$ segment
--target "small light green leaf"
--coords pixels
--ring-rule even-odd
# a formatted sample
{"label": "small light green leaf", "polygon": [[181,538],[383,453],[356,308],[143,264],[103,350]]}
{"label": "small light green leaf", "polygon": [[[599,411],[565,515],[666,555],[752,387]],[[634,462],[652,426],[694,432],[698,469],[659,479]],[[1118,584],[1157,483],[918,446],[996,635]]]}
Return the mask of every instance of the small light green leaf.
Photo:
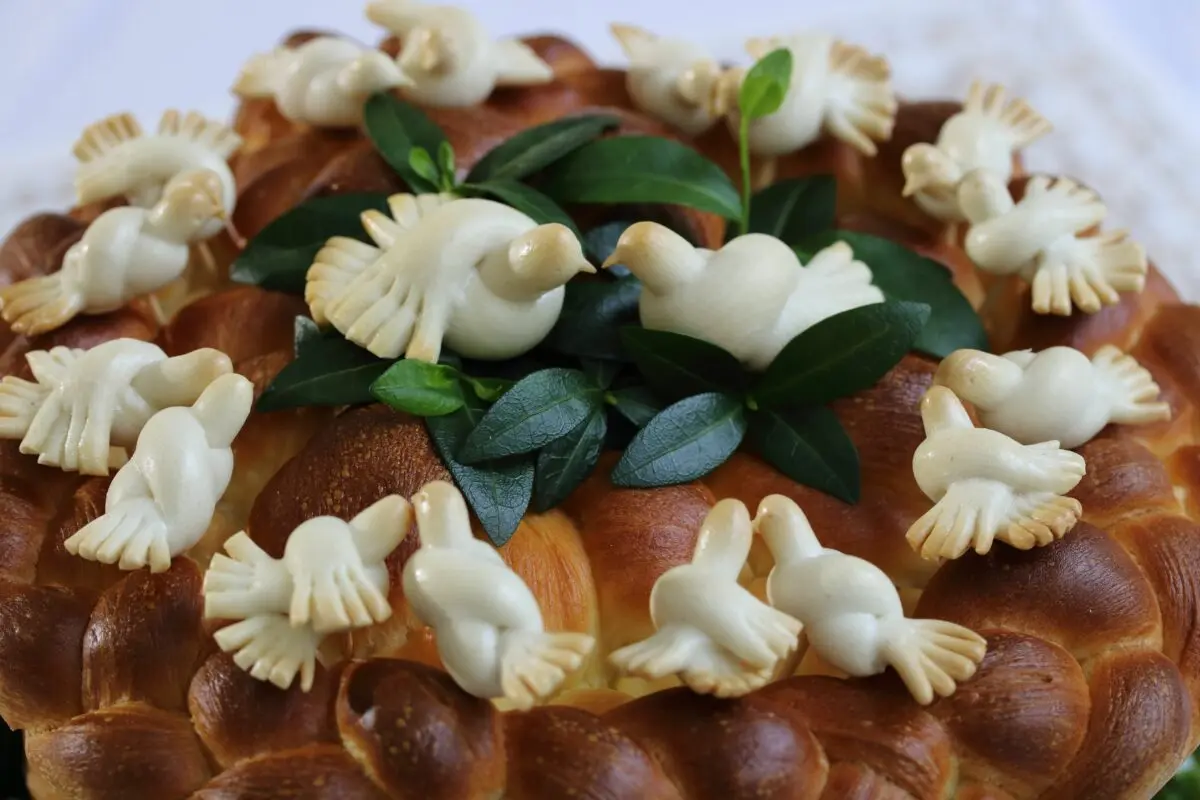
{"label": "small light green leaf", "polygon": [[545,171],[540,186],[545,193],[561,203],[593,203],[606,204],[649,203],[681,205],[735,219],[741,216],[741,201],[737,190],[722,168],[688,146],[676,141],[654,136],[630,135],[596,140],[576,150]]}
{"label": "small light green leaf", "polygon": [[797,336],[783,348],[751,391],[755,400],[762,408],[791,409],[823,405],[837,398],[848,396],[872,386],[906,355],[930,316],[928,305],[895,301],[887,301],[849,310],[823,320]]}
{"label": "small light green leaf", "polygon": [[567,435],[552,442],[539,452],[536,466],[534,494],[536,511],[544,512],[562,503],[580,483],[590,475],[598,462],[607,431],[605,412],[602,404],[597,403],[587,418]]}
{"label": "small light green leaf", "polygon": [[442,175],[443,183],[452,186],[456,183],[456,163],[455,154],[453,148],[448,141],[443,141],[439,146],[437,153],[439,169]]}
{"label": "small light green leaf", "polygon": [[739,111],[746,119],[755,120],[772,114],[779,110],[786,96],[791,81],[793,66],[793,56],[787,48],[779,48],[769,53],[756,62],[745,75],[739,93]]}
{"label": "small light green leaf", "polygon": [[532,456],[520,456],[468,466],[456,460],[454,456],[472,430],[476,428],[486,411],[486,403],[468,393],[460,409],[447,415],[424,418],[435,448],[492,543],[498,547],[507,543],[521,522],[532,498],[535,468]]}
{"label": "small light green leaf", "polygon": [[566,285],[564,304],[557,323],[543,343],[546,348],[570,356],[615,360],[626,359],[620,340],[619,331],[624,326],[636,324],[638,319],[638,301],[641,291],[641,284],[636,278],[628,277],[617,281],[572,281]]}
{"label": "small light green leaf", "polygon": [[749,232],[767,234],[790,244],[795,244],[807,237],[833,228],[836,217],[836,181],[832,175],[818,175],[804,178],[784,180],[770,185],[752,196],[749,226]]}
{"label": "small light green leaf", "polygon": [[511,137],[487,153],[471,170],[467,178],[468,182],[503,180],[519,181],[547,167],[620,123],[619,117],[607,114],[589,114],[569,117],[527,129]]}
{"label": "small light green leaf", "polygon": [[393,363],[377,357],[338,336],[311,338],[306,333],[299,355],[282,369],[258,400],[257,409],[263,412],[302,406],[338,406],[372,402],[371,385]]}
{"label": "small light green leaf", "polygon": [[428,154],[439,152],[443,142],[447,141],[445,134],[427,115],[415,106],[397,98],[388,92],[380,92],[370,97],[364,107],[364,126],[366,133],[381,156],[406,182],[414,192],[431,193],[440,191],[439,181],[423,177],[411,166],[410,155],[413,148],[422,148]]}
{"label": "small light green leaf", "polygon": [[477,397],[489,403],[494,402],[514,385],[515,381],[491,377],[477,378],[461,376],[467,382]]}
{"label": "small light green leaf", "polygon": [[642,386],[633,386],[611,392],[612,402],[617,411],[626,419],[635,426],[639,428],[643,427],[658,413],[662,410],[662,405],[648,387]]}
{"label": "small light green leaf", "polygon": [[814,253],[839,240],[850,245],[857,259],[871,267],[874,283],[890,298],[928,304],[931,309],[930,319],[913,345],[914,349],[940,359],[959,349],[989,350],[988,338],[982,322],[968,300],[954,284],[949,270],[937,262],[888,239],[864,233],[836,230],[812,235],[804,239],[798,250],[805,261]]}
{"label": "small light green leaf", "polygon": [[859,460],[857,450],[834,413],[825,407],[818,406],[809,409],[790,411],[759,410],[751,415],[747,442],[754,452],[785,475],[798,483],[822,491],[848,503],[857,502],[860,492]]}
{"label": "small light green leaf", "polygon": [[397,410],[422,417],[437,416],[453,412],[462,407],[464,400],[457,371],[452,367],[441,364],[433,364],[411,359],[403,359],[394,364],[371,385],[371,393],[378,400]]}
{"label": "small light green leaf", "polygon": [[409,165],[414,172],[434,185],[440,186],[441,178],[437,167],[428,151],[419,147],[413,147],[409,152]]}
{"label": "small light green leaf", "polygon": [[622,365],[616,362],[596,359],[585,358],[580,361],[584,373],[592,382],[595,387],[601,390],[606,390],[620,371]]}
{"label": "small light green leaf", "polygon": [[369,242],[361,222],[361,213],[369,208],[387,212],[387,195],[380,193],[356,193],[329,196],[312,199],[292,208],[274,220],[250,241],[231,266],[231,277],[235,282],[259,286],[265,289],[300,294],[304,291],[306,275],[317,254],[331,237],[343,236]]}
{"label": "small light green leaf", "polygon": [[522,212],[539,224],[556,223],[564,225],[580,237],[578,229],[574,222],[564,210],[548,196],[524,184],[506,180],[495,180],[482,183],[465,184],[461,187],[466,193],[489,196]]}
{"label": "small light green leaf", "polygon": [[519,381],[501,396],[467,438],[457,457],[463,463],[468,464],[534,451],[567,434],[583,421],[595,406],[599,392],[581,371],[562,368],[551,368],[534,373]]}
{"label": "small light green leaf", "polygon": [[708,342],[673,332],[653,330],[637,327],[625,327],[620,330],[622,344],[649,385],[663,396],[674,399],[704,392],[742,392],[747,384],[747,376],[738,360],[726,351]]}
{"label": "small light green leaf", "polygon": [[743,403],[739,397],[717,393],[707,393],[686,398],[665,409],[648,422],[638,433],[625,451],[612,473],[611,480],[616,486],[645,488],[679,484],[699,479],[723,463],[736,451],[744,436],[747,424]]}

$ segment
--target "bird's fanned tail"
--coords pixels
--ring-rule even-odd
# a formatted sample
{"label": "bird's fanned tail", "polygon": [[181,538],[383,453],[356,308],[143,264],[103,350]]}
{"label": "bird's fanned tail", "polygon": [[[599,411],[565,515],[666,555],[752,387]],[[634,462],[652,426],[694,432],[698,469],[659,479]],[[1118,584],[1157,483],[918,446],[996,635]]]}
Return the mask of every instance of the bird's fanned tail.
{"label": "bird's fanned tail", "polygon": [[156,504],[147,498],[137,498],[124,501],[86,525],[65,541],[64,546],[68,553],[105,564],[118,564],[122,570],[134,570],[149,566],[151,572],[160,573],[170,569],[171,559],[166,525]]}
{"label": "bird's fanned tail", "polygon": [[970,85],[964,105],[964,111],[977,113],[989,118],[1003,131],[1012,142],[1014,149],[1021,149],[1052,131],[1052,125],[1023,99],[1010,97],[1004,87],[998,84],[987,84],[976,80]]}
{"label": "bird's fanned tail", "polygon": [[1098,350],[1091,360],[1102,383],[1112,402],[1110,421],[1114,423],[1136,425],[1168,420],[1172,417],[1169,403],[1159,401],[1160,389],[1149,371],[1143,367],[1133,358],[1112,345],[1105,345]]}
{"label": "bird's fanned tail", "polygon": [[594,647],[594,639],[586,634],[569,632],[549,633],[538,631],[509,631],[502,637],[500,662],[501,686],[505,696],[518,708],[526,709],[549,696],[559,688],[568,675],[578,669]]}
{"label": "bird's fanned tail", "polygon": [[830,46],[829,75],[830,88],[827,95],[824,123],[829,132],[866,155],[873,156],[877,151],[876,142],[890,139],[894,125],[898,104],[890,84],[890,69],[886,60],[872,55],[863,48],[836,40]]}
{"label": "bird's fanned tail", "polygon": [[21,281],[0,289],[0,314],[14,332],[28,336],[34,336],[60,327],[83,311],[85,303],[83,294],[61,271]]}
{"label": "bird's fanned tail", "polygon": [[986,651],[986,642],[982,636],[960,625],[940,620],[898,618],[887,622],[883,631],[882,655],[897,672],[914,698],[922,705],[927,705],[934,700],[935,695],[945,697],[954,693],[957,684],[973,676]]}

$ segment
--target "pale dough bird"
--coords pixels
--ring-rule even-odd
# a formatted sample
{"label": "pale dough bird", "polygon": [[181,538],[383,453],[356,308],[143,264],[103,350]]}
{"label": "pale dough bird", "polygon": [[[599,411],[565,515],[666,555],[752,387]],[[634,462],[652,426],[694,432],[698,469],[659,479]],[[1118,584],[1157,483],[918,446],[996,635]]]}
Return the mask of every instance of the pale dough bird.
{"label": "pale dough bird", "polygon": [[1004,181],[993,171],[977,170],[967,175],[958,188],[959,204],[970,223],[964,244],[967,255],[978,268],[994,275],[1015,275],[1031,283],[1031,306],[1036,313],[1068,316],[1075,307],[1089,314],[1119,302],[1119,291],[1142,292],[1149,265],[1143,247],[1130,240],[1125,230],[1097,233],[1089,232],[1106,218],[1107,208],[1093,192],[1066,178],[1032,177],[1021,200],[1015,203]]}
{"label": "pale dough bird", "polygon": [[684,133],[694,136],[709,130],[724,113],[720,105],[719,88],[723,71],[720,65],[702,48],[692,43],[677,39],[661,37],[635,26],[614,23],[611,30],[630,62],[625,81],[631,98],[642,111],[664,121]]}
{"label": "pale dough bird", "polygon": [[321,127],[352,127],[361,123],[365,101],[375,93],[412,84],[395,60],[377,49],[364,47],[342,38],[321,35],[294,48],[280,48],[253,56],[244,66],[233,88],[234,93],[243,98],[270,98],[274,101],[281,115],[294,122]]}
{"label": "pale dough bird", "polygon": [[1072,347],[1059,346],[1036,352],[1025,350],[996,355],[976,350],[958,350],[941,361],[934,380],[974,406],[983,425],[1026,445],[1055,440],[1065,449],[1074,449],[1088,442],[1110,423],[1136,425],[1171,419],[1170,405],[1159,400],[1160,390],[1148,371],[1133,358],[1112,345],[1104,345],[1090,358]]}
{"label": "pale dough bird", "polygon": [[[877,151],[876,142],[891,138],[898,103],[891,85],[889,65],[884,58],[873,56],[863,49],[823,34],[808,33],[788,36],[750,39],[746,48],[751,57],[759,59],[776,49],[787,49],[793,57],[790,86],[781,106],[776,112],[751,122],[749,128],[749,149],[754,156],[773,158],[797,151],[814,143],[824,134],[833,136],[866,155],[873,156]],[[717,109],[728,113],[731,130],[737,135],[740,125],[738,98],[745,69],[733,69],[725,73],[720,82]]]}
{"label": "pale dough bird", "polygon": [[[219,181],[219,206],[226,216],[232,216],[237,198],[237,186],[227,161],[241,147],[242,139],[227,124],[207,119],[198,113],[169,110],[162,115],[157,132],[146,136],[135,118],[127,113],[113,115],[89,126],[74,146],[73,153],[79,162],[75,182],[77,201],[81,205],[124,195],[131,205],[150,209],[161,201],[170,183],[184,175],[203,171],[213,173]],[[207,239],[223,229],[224,220],[214,217],[204,222],[194,239]]]}
{"label": "pale dough bird", "polygon": [[754,520],[754,531],[764,537],[775,563],[767,579],[767,599],[773,607],[803,622],[806,640],[828,664],[852,676],[861,677],[878,674],[890,666],[895,669],[916,701],[924,706],[931,703],[935,696],[948,696],[956,690],[957,683],[971,678],[985,653],[987,644],[981,635],[959,625],[940,620],[905,618],[898,590],[883,571],[869,562],[822,546],[800,507],[786,496],[772,495],[762,500]]}
{"label": "pale dough bird", "polygon": [[224,219],[228,210],[223,206],[221,181],[214,172],[204,170],[185,173],[170,181],[156,205],[148,209],[135,206],[117,207],[102,213],[86,230],[81,240],[67,249],[58,272],[17,282],[0,290],[0,315],[16,333],[32,336],[61,327],[79,314],[102,314],[118,309],[134,298],[157,291],[182,276],[189,262],[191,244],[202,239],[209,222]]}
{"label": "pale dough bird", "polygon": [[506,564],[494,548],[474,537],[467,508],[459,491],[449,483],[438,481],[427,484],[413,499],[421,545],[406,563],[403,575],[404,594],[416,616],[435,631],[438,653],[448,673],[467,693],[484,698],[504,698],[516,709],[527,709],[552,695],[573,671],[577,670],[596,644],[592,636],[571,632],[546,632],[538,601],[521,578]]}
{"label": "pale dough bird", "polygon": [[416,0],[374,0],[366,6],[367,18],[401,38],[400,67],[413,83],[401,89],[405,95],[419,103],[430,106],[475,106],[486,100],[495,87],[543,84],[553,80],[553,70],[526,45],[515,38],[493,39],[475,16],[466,9],[450,6],[425,4]]}
{"label": "pale dough bird", "polygon": [[392,217],[377,211],[363,212],[363,226],[377,247],[345,237],[333,237],[318,254],[307,275],[305,295],[317,324],[330,324],[347,338],[382,358],[406,357],[436,363],[444,343],[462,357],[501,361],[530,351],[551,331],[561,312],[567,280],[581,272],[596,272],[584,257],[579,240],[566,226],[555,223],[541,225],[512,207],[484,199],[455,199],[451,196],[398,194],[388,198]]}
{"label": "pale dough bird", "polygon": [[651,616],[656,632],[646,639],[612,652],[610,662],[622,672],[653,681],[675,675],[696,692],[723,697],[742,696],[769,682],[778,664],[797,648],[802,625],[793,617],[762,602],[738,583],[738,577],[749,556],[753,536],[752,522],[745,506],[734,498],[718,501],[703,522],[691,563],[670,568],[655,583],[650,596]]}
{"label": "pale dough bird", "polygon": [[850,246],[843,242],[834,243],[815,254],[804,266],[792,249],[774,237],[754,233],[736,237],[717,251],[698,248],[668,228],[655,222],[638,222],[626,229],[604,266],[623,265],[641,280],[640,319],[645,328],[675,332],[717,344],[753,369],[763,370],[794,337],[826,318],[851,309],[885,301],[882,291],[872,284],[871,269],[855,259]]}
{"label": "pale dough bird", "polygon": [[936,504],[910,527],[906,539],[926,559],[955,559],[971,548],[985,555],[997,538],[1021,550],[1044,545],[1064,536],[1077,522],[1083,510],[1078,500],[1064,496],[1077,485],[1087,471],[1082,455],[1060,448],[1057,440],[1024,445],[998,431],[975,427],[958,397],[947,387],[935,385],[928,390],[920,403],[926,437],[913,456],[913,473],[919,488]]}
{"label": "pale dough bird", "polygon": [[903,190],[904,196],[911,196],[925,212],[945,222],[959,222],[966,219],[958,203],[957,188],[964,177],[973,170],[984,169],[994,174],[1006,185],[1012,175],[1012,162],[1015,154],[1051,131],[1052,125],[1023,100],[1009,97],[1003,86],[975,81],[970,87],[962,110],[949,118],[940,129],[936,142],[915,144],[906,149],[902,157],[902,169],[906,180]]}
{"label": "pale dough bird", "polygon": [[205,577],[204,589],[207,618],[245,618],[264,613],[287,614],[293,626],[309,626],[320,635],[373,625],[388,620],[393,612],[388,601],[389,579],[385,559],[406,536],[413,520],[409,503],[398,495],[388,495],[347,521],[329,516],[316,517],[299,524],[288,537],[282,559],[271,558],[243,532],[232,536],[224,545],[229,556],[215,554]]}
{"label": "pale dough bird", "polygon": [[251,411],[254,395],[253,383],[239,374],[225,374],[212,382],[191,407],[170,407],[156,413],[143,427],[131,459],[116,474],[106,495],[105,513],[83,527],[63,544],[72,555],[130,570],[148,566],[153,574],[168,570],[172,559],[194,546],[209,528],[218,502],[228,486],[233,470],[232,443]]}
{"label": "pale dough bird", "polygon": [[156,344],[132,339],[116,339],[86,350],[56,347],[48,351],[31,351],[26,357],[34,378],[34,383],[10,375],[0,380],[0,438],[21,439],[20,452],[37,455],[39,463],[89,475],[108,475],[109,469],[126,463],[126,449],[134,446],[144,425],[157,412],[167,407],[191,405],[214,380],[233,371],[230,359],[222,352],[207,348],[170,358]]}

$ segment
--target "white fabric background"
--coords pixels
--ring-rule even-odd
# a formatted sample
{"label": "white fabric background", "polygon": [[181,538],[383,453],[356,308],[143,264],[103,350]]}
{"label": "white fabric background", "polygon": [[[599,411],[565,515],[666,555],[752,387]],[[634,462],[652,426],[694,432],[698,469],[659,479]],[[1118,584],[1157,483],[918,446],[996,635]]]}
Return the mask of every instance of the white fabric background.
{"label": "white fabric background", "polygon": [[[708,43],[719,56],[737,58],[746,36],[820,27],[889,56],[898,89],[908,97],[959,96],[974,76],[1001,81],[1028,98],[1058,129],[1029,152],[1032,166],[1075,176],[1099,190],[1110,205],[1112,224],[1130,227],[1181,290],[1200,300],[1200,260],[1195,255],[1200,207],[1200,79],[1200,0],[840,0],[828,3],[764,0],[458,0],[473,9],[498,34],[567,30],[601,60],[619,62],[621,54],[607,33],[608,22],[624,21]],[[297,27],[331,28],[373,43],[382,33],[364,20],[361,0],[137,0],[0,0],[0,229],[6,230],[30,211],[69,204],[72,163],[68,149],[83,126],[118,110],[131,110],[149,127],[165,108],[178,107],[225,117],[233,105],[228,89],[243,59]]]}

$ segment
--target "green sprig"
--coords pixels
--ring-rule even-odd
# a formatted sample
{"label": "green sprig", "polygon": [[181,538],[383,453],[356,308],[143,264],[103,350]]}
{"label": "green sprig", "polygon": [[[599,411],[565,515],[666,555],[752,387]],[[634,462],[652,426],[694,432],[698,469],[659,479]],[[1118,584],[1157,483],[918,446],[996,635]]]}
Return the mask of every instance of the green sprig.
{"label": "green sprig", "polygon": [[755,63],[746,74],[741,85],[738,98],[739,114],[739,154],[742,177],[742,206],[740,220],[740,230],[744,234],[750,231],[751,181],[749,141],[751,122],[770,115],[779,110],[786,96],[792,76],[793,60],[791,52],[784,47],[770,52]]}

